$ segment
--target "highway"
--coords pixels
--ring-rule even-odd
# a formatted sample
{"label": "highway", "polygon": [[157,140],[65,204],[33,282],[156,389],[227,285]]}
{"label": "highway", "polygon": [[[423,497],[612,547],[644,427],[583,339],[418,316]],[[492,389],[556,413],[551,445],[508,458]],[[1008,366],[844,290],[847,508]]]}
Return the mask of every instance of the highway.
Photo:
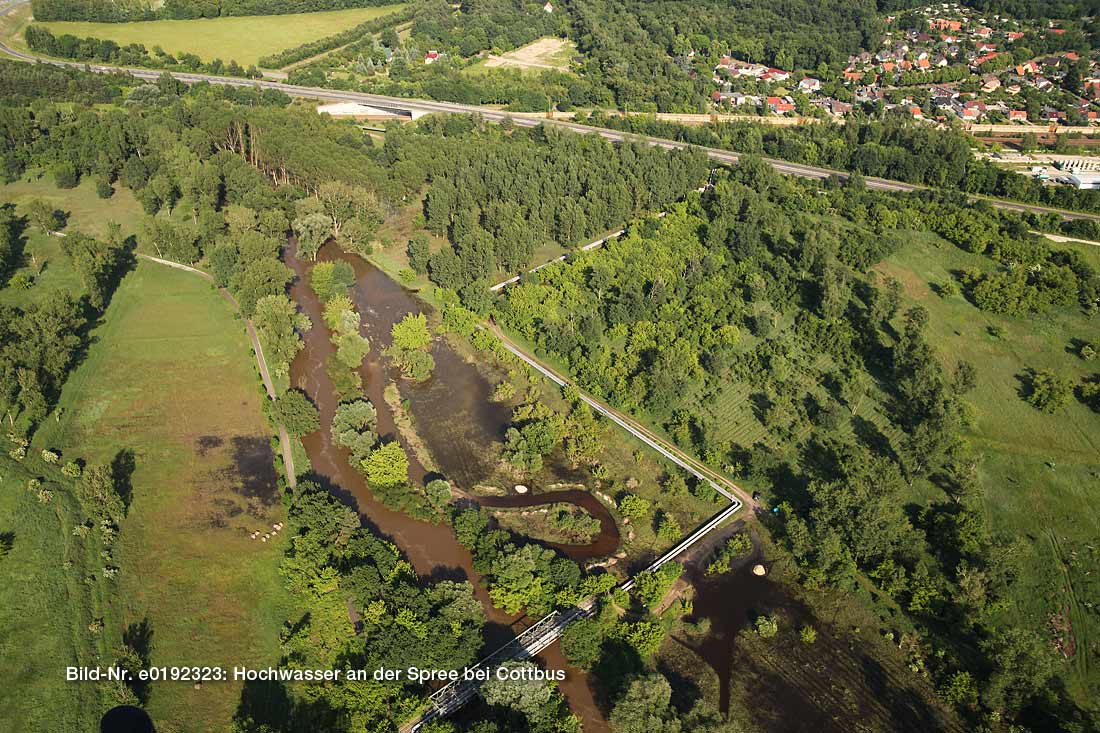
{"label": "highway", "polygon": [[[391,111],[399,115],[420,113],[476,114],[488,121],[499,122],[509,118],[514,126],[529,127],[546,124],[584,134],[596,134],[615,142],[631,140],[667,149],[678,149],[692,147],[686,143],[656,137],[639,135],[580,124],[570,121],[518,116],[487,107],[429,100],[393,97],[364,93],[300,86],[269,80],[255,80],[186,72],[167,72],[184,83],[208,82],[237,87],[256,87],[281,91],[293,97],[318,100],[356,102]],[[0,52],[22,61],[85,69],[100,73],[125,72],[136,78],[154,81],[166,72],[161,70],[108,66],[41,58],[0,43]],[[834,176],[845,180],[847,173],[827,168],[765,158],[765,162],[782,174],[818,180]],[[984,199],[997,208],[1025,212],[1057,214],[1066,219],[1081,219],[1100,221],[1100,215],[1067,211],[997,199]],[[882,178],[864,177],[867,189],[896,192],[911,192],[924,190],[928,187]],[[736,164],[740,157],[739,153],[713,148],[700,148],[711,160],[726,164]],[[29,0],[18,0],[0,7],[0,17],[13,12]]]}

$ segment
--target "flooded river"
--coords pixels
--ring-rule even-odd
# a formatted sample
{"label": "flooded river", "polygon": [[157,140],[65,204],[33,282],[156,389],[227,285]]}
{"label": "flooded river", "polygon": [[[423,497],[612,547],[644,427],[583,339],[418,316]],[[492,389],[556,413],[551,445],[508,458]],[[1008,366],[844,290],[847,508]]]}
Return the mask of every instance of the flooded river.
{"label": "flooded river", "polygon": [[[438,338],[431,349],[437,367],[425,384],[400,383],[401,398],[407,400],[419,433],[444,476],[466,490],[493,472],[491,443],[501,440],[510,420],[510,409],[490,401],[491,386],[486,378],[444,341]],[[423,522],[386,507],[374,498],[361,474],[348,463],[348,451],[333,442],[326,428],[302,438],[314,472],[335,493],[356,506],[372,529],[396,542],[422,577],[471,580],[486,612],[485,647],[488,652],[505,643],[534,620],[509,615],[493,607],[473,565],[470,553],[458,543],[449,525]],[[384,438],[401,440],[392,412],[382,396],[386,385],[400,375],[389,370],[381,350],[390,344],[390,328],[407,313],[421,312],[423,304],[383,273],[361,259],[328,245],[320,253],[319,259],[347,261],[355,270],[356,282],[349,294],[360,313],[372,348],[361,370],[364,391],[377,410],[377,432]],[[304,336],[305,347],[291,364],[291,384],[304,390],[319,407],[321,425],[330,425],[339,402],[324,364],[335,351],[322,319],[323,306],[308,285],[309,264],[296,257],[296,242],[290,241],[285,260],[297,276],[290,293],[314,325]],[[591,545],[559,547],[576,560],[605,556],[617,550],[619,537],[612,515],[590,494],[579,490],[549,494],[477,498],[484,506],[530,506],[563,500],[579,505],[601,521],[601,535]],[[608,730],[585,673],[568,666],[556,643],[539,655],[548,668],[565,669],[568,677],[559,686],[588,733]],[[429,474],[402,439],[409,458],[411,480],[422,483]],[[576,477],[563,472],[550,480],[568,481]]]}
{"label": "flooded river", "polygon": [[[710,619],[710,630],[702,639],[682,639],[718,677],[720,709],[729,709],[731,681],[737,681],[752,694],[751,717],[762,730],[848,731],[858,719],[875,719],[896,730],[939,729],[941,721],[930,717],[897,681],[904,671],[886,670],[843,639],[822,631],[813,648],[797,643],[785,649],[787,664],[773,669],[739,649],[737,638],[758,614],[782,608],[795,619],[813,620],[808,608],[792,598],[784,584],[750,574],[751,562],[715,578],[702,575],[706,562],[689,561],[689,578],[695,586],[694,617]],[[354,269],[357,281],[349,293],[361,314],[372,351],[361,369],[364,390],[376,409],[379,436],[401,440],[409,457],[411,479],[417,483],[431,477],[399,434],[392,411],[382,396],[387,383],[396,382],[418,433],[441,473],[466,492],[495,473],[499,452],[493,445],[502,440],[510,419],[510,408],[490,401],[491,381],[442,339],[436,339],[431,350],[437,366],[431,378],[422,384],[405,383],[387,364],[382,351],[390,342],[390,328],[406,314],[423,311],[423,304],[375,267],[330,245],[321,250],[320,259],[347,261]],[[423,522],[389,509],[374,499],[361,474],[348,463],[346,450],[334,444],[325,428],[302,439],[316,475],[332,491],[357,508],[373,530],[394,540],[423,578],[470,580],[486,612],[485,651],[492,651],[536,620],[509,615],[493,607],[472,565],[470,553],[457,542],[449,525]],[[335,350],[324,327],[321,304],[306,282],[309,264],[296,259],[293,241],[285,259],[297,276],[291,294],[314,324],[291,368],[291,384],[305,390],[320,408],[322,426],[331,423],[338,401],[323,364]],[[484,506],[521,507],[567,500],[601,520],[601,535],[590,545],[557,548],[579,561],[606,556],[618,549],[619,537],[613,518],[592,494],[578,490],[476,498]],[[559,686],[587,733],[600,733],[609,730],[594,689],[595,682],[579,670],[568,667],[557,642],[538,656],[548,668],[566,670],[567,678]],[[536,488],[581,480],[568,467],[551,463],[530,482]],[[791,663],[806,675],[789,675]],[[900,695],[889,694],[897,686],[903,689]]]}

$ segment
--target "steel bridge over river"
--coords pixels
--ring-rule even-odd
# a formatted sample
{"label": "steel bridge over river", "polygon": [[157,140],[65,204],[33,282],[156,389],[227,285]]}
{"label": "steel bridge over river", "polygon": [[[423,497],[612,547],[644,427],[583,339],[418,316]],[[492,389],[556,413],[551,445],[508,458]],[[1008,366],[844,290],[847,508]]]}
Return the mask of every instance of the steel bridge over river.
{"label": "steel bridge over river", "polygon": [[[479,670],[482,678],[505,662],[529,659],[552,644],[571,622],[592,615],[596,606],[596,597],[591,597],[571,609],[555,611],[544,617],[468,670],[472,679],[462,679],[451,682],[430,696],[430,706],[420,718],[402,727],[403,731],[417,732],[424,723],[450,715],[472,699],[480,690]],[[655,570],[676,558],[742,508],[740,500],[734,499],[727,507],[715,515],[646,568],[646,572]],[[622,590],[629,591],[634,587],[634,577],[619,585]]]}

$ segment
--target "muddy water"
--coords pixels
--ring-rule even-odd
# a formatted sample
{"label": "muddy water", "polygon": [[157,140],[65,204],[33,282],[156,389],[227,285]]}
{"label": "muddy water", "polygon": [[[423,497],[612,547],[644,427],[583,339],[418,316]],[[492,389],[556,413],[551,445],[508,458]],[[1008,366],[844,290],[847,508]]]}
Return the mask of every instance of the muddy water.
{"label": "muddy water", "polygon": [[[707,578],[697,555],[688,566],[688,576],[695,588],[694,617],[710,619],[710,630],[701,642],[678,640],[691,648],[717,675],[720,686],[720,710],[726,714],[732,706],[761,730],[800,733],[846,733],[855,729],[915,732],[960,730],[956,722],[926,704],[902,658],[874,654],[860,640],[815,614],[782,583],[768,576],[756,577],[750,570],[755,563],[769,564],[759,549],[728,573]],[[770,654],[749,653],[747,644],[738,642],[738,635],[749,629],[757,616],[778,611],[783,619],[780,637],[770,641]],[[793,630],[810,623],[818,632],[817,641],[809,646],[793,638]],[[737,700],[731,701],[731,688],[737,690]]]}
{"label": "muddy water", "polygon": [[[501,437],[510,419],[510,410],[488,400],[490,386],[478,371],[439,339],[431,350],[437,365],[432,378],[422,385],[401,384],[402,396],[408,400],[420,435],[447,478],[467,487],[492,471],[490,444]],[[532,620],[508,615],[493,607],[473,565],[470,553],[457,542],[449,526],[419,521],[384,506],[374,498],[361,475],[348,464],[348,451],[334,444],[327,430],[320,430],[302,438],[314,472],[336,493],[353,500],[373,530],[389,537],[403,550],[420,576],[470,580],[486,612],[485,650],[498,648]],[[361,369],[364,390],[376,409],[378,434],[386,438],[401,440],[392,414],[383,397],[384,386],[396,376],[389,373],[381,352],[390,342],[390,328],[407,313],[421,311],[420,303],[376,268],[329,245],[322,249],[319,259],[347,261],[356,271],[356,283],[349,294],[361,313],[372,351]],[[291,384],[304,390],[319,407],[321,425],[331,424],[338,402],[323,364],[335,351],[324,326],[321,303],[308,285],[308,264],[296,257],[296,242],[290,241],[285,260],[297,276],[290,293],[314,325],[304,336],[305,346],[291,366]],[[478,498],[485,505],[529,506],[556,501],[574,502],[601,520],[601,535],[592,545],[560,547],[577,560],[606,555],[618,548],[618,534],[612,517],[592,495],[578,491],[536,496]],[[588,733],[608,730],[586,674],[568,666],[556,644],[539,655],[548,668],[566,669],[567,678],[559,686]],[[409,458],[411,479],[424,482],[427,472],[402,440]]]}

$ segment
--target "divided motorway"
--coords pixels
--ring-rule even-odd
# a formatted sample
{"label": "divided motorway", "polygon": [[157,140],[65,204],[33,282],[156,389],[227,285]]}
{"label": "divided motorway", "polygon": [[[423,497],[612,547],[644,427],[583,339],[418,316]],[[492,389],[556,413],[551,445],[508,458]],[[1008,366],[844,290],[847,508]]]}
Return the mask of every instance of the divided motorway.
{"label": "divided motorway", "polygon": [[[357,102],[401,114],[426,113],[476,114],[489,121],[499,122],[509,117],[515,126],[532,127],[541,124],[548,124],[585,134],[596,134],[613,141],[633,140],[668,149],[690,147],[686,143],[650,136],[644,136],[559,120],[530,116],[518,116],[487,107],[429,100],[392,97],[364,93],[300,86],[269,80],[254,80],[186,72],[169,72],[175,78],[185,83],[208,82],[238,87],[256,87],[279,90],[293,97],[319,100]],[[18,60],[87,69],[100,73],[126,72],[139,79],[155,80],[165,72],[160,70],[94,65],[41,58],[0,43],[0,52]],[[832,169],[765,158],[766,162],[780,173],[804,178],[823,179],[834,176],[844,179],[847,174]],[[993,207],[1024,212],[1059,214],[1062,218],[1100,221],[1100,215],[1068,211],[998,199],[987,199]],[[867,189],[900,192],[914,192],[928,187],[883,178],[865,177]],[[738,153],[714,148],[701,148],[711,160],[727,164],[736,163],[740,157]],[[18,0],[5,5],[0,5],[0,16],[9,14],[29,0]]]}

